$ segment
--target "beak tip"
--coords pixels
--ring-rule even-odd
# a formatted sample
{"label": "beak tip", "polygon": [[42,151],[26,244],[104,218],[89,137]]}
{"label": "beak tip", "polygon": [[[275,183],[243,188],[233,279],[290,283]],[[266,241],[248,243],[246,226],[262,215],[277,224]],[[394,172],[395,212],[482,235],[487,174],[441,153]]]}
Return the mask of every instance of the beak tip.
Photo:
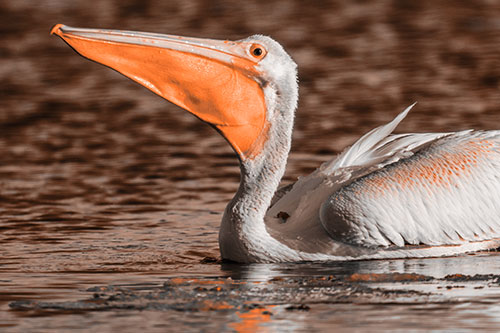
{"label": "beak tip", "polygon": [[54,25],[51,29],[50,34],[53,35],[53,34],[60,35],[61,33],[61,28],[65,27],[64,26],[63,24],[58,24]]}

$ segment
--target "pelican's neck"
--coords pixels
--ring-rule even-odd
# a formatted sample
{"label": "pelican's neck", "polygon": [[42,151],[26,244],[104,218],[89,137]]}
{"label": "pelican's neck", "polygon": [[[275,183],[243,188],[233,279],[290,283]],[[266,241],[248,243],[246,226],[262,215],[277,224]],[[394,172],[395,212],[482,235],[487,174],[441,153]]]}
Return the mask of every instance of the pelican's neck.
{"label": "pelican's neck", "polygon": [[223,218],[219,235],[219,242],[222,258],[240,262],[270,261],[275,253],[276,241],[268,234],[264,221],[264,217],[284,173],[291,144],[293,125],[294,112],[296,104],[293,98],[286,103],[276,103],[276,110],[271,110],[272,117],[269,122],[270,126],[266,142],[261,153],[252,159],[240,160],[241,177],[239,189],[226,208]]}

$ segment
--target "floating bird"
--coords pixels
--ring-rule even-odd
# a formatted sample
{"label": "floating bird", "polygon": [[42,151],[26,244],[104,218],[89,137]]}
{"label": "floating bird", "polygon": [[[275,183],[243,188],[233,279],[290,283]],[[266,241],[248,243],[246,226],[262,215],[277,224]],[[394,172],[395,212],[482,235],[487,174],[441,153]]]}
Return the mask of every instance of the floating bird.
{"label": "floating bird", "polygon": [[429,133],[391,134],[413,106],[408,107],[391,122],[370,131],[332,160],[324,163],[316,171],[283,188],[277,189],[284,172],[290,148],[294,116],[298,98],[297,65],[278,43],[269,37],[257,35],[238,41],[224,41],[139,32],[74,28],[58,24],[51,30],[83,56],[116,70],[211,125],[227,140],[239,158],[241,177],[238,191],[225,209],[219,233],[219,243],[222,258],[242,263],[347,260],[447,256],[473,251],[498,248],[500,244],[500,131],[466,131],[447,133]]}

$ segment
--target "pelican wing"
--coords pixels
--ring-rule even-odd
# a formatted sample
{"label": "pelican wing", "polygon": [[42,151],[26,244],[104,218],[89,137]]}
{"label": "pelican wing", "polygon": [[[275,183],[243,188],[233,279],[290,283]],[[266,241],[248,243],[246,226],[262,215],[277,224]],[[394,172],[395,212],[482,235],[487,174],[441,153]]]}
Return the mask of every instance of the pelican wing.
{"label": "pelican wing", "polygon": [[293,185],[289,185],[282,190],[278,190],[267,215],[275,215],[281,211],[290,213],[300,211],[301,202],[304,207],[311,207],[310,196],[316,195],[321,203],[337,190],[358,178],[382,168],[403,158],[409,157],[423,147],[440,138],[447,136],[453,133],[439,133],[405,134],[391,135],[392,132],[408,113],[415,104],[413,104],[397,116],[394,120],[387,124],[376,128],[366,134],[351,146],[347,148],[340,154],[333,159],[322,164],[319,168],[309,175],[299,178]]}
{"label": "pelican wing", "polygon": [[455,133],[419,133],[390,135],[408,113],[413,104],[392,121],[369,132],[331,161],[325,163],[313,173],[300,179],[269,208],[266,218],[270,220],[285,212],[288,217],[286,224],[287,235],[313,234],[324,240],[322,233],[327,232],[328,238],[355,245],[370,246],[403,246],[409,244],[426,244],[431,245],[452,244],[496,238],[500,236],[500,131],[474,132],[469,130]]}
{"label": "pelican wing", "polygon": [[500,237],[500,131],[489,132],[461,132],[436,140],[430,145],[411,156],[362,177],[341,188],[330,196],[323,204],[320,210],[320,219],[323,226],[332,238],[351,244],[368,246],[445,245],[488,240]]}

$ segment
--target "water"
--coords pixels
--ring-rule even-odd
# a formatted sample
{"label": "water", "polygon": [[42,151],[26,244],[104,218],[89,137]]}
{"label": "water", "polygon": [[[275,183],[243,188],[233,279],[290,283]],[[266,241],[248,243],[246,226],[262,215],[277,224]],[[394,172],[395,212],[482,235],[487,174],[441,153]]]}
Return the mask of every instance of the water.
{"label": "water", "polygon": [[[95,5],[79,1],[48,1],[42,5],[23,0],[0,4],[3,14],[0,51],[0,153],[0,330],[11,332],[59,330],[132,331],[199,330],[288,331],[339,329],[451,330],[496,329],[498,325],[498,279],[494,276],[454,281],[449,275],[500,274],[497,252],[451,258],[267,265],[228,265],[210,260],[219,256],[217,234],[222,211],[238,186],[239,173],[236,159],[227,144],[211,128],[112,71],[82,59],[59,40],[47,34],[55,22],[76,26],[117,28],[219,38],[238,39],[258,32],[272,35],[290,51],[300,68],[301,96],[290,160],[283,184],[309,172],[370,129],[388,121],[411,102],[420,101],[398,131],[445,131],[469,128],[494,129],[499,128],[500,86],[498,5],[486,1],[469,4],[394,1],[332,2],[305,4],[299,1],[266,1],[261,3],[205,2],[200,0],[188,2],[101,1]],[[377,282],[353,281],[356,273],[376,275]],[[403,281],[394,273],[416,273],[429,277]],[[99,300],[113,298],[114,309],[92,300],[97,292]],[[175,310],[170,299],[160,298],[166,293],[179,303]],[[206,285],[221,285],[225,291],[210,290]],[[122,293],[135,296],[133,300],[117,297]],[[103,306],[96,311],[87,307],[94,303]],[[218,306],[203,306],[208,299]],[[308,310],[292,307],[307,304]],[[18,303],[29,300],[46,303]]]}
{"label": "water", "polygon": [[[96,270],[77,270],[13,273],[2,271],[2,288],[4,301],[27,299],[52,303],[41,309],[25,309],[9,310],[3,305],[2,326],[12,332],[55,329],[85,331],[91,328],[99,331],[132,330],[163,331],[167,328],[174,331],[196,330],[200,329],[248,331],[253,328],[281,331],[285,327],[291,331],[351,328],[406,329],[492,329],[498,326],[500,287],[498,277],[491,279],[484,278],[476,281],[452,280],[450,274],[499,274],[498,254],[483,254],[452,258],[354,262],[348,263],[260,264],[255,265],[215,264],[201,264],[192,260],[188,263],[173,265],[143,262],[118,265],[114,258],[127,256],[121,250],[108,251],[112,258],[104,258],[112,265]],[[339,282],[348,281],[357,274],[391,274],[379,282],[361,283],[373,289],[358,291],[358,284],[338,285],[328,282],[323,286],[304,289],[307,281],[335,277]],[[101,309],[87,307],[99,292],[102,297],[128,295],[126,299],[114,300],[114,305],[102,305]],[[431,274],[436,279],[408,281],[400,281],[395,273]],[[173,299],[162,299],[157,293],[164,290],[164,282],[173,287],[176,295]],[[214,286],[231,289],[230,293],[209,296]],[[73,253],[60,254],[60,262],[75,261]],[[308,310],[290,310],[290,304],[305,304]],[[249,304],[259,304],[257,308],[243,307]],[[176,308],[170,308],[171,302],[175,302]],[[194,308],[192,302],[199,299]]]}

